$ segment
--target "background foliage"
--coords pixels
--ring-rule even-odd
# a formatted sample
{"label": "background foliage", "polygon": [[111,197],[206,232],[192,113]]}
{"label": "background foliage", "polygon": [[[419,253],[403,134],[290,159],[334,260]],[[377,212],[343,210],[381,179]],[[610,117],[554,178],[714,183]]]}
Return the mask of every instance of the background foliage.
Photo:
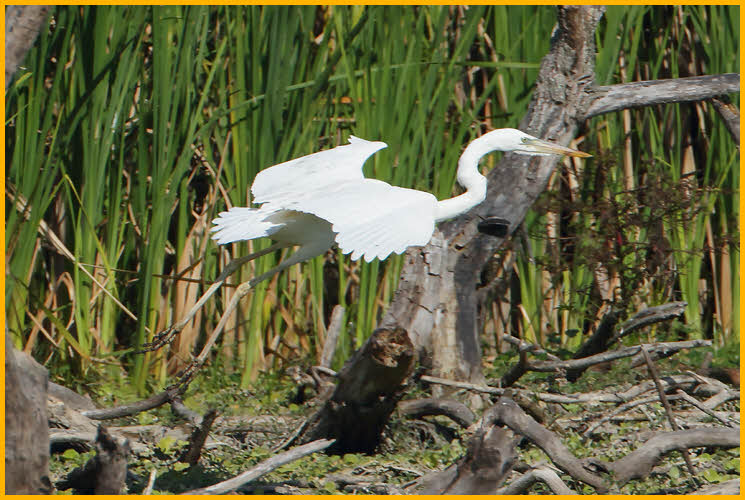
{"label": "background foliage", "polygon": [[[431,191],[441,198],[454,194],[454,169],[463,146],[481,131],[517,124],[527,108],[540,60],[547,51],[556,16],[552,7],[458,6],[145,7],[59,6],[6,94],[6,319],[16,345],[35,355],[59,376],[75,377],[103,370],[115,375],[125,368],[136,388],[165,383],[213,327],[232,289],[210,302],[174,345],[155,354],[137,355],[132,351],[187,311],[210,279],[232,258],[267,245],[258,241],[219,248],[209,239],[210,220],[225,207],[248,204],[250,183],[259,169],[344,142],[350,133],[390,144],[366,164],[366,174],[398,185]],[[555,349],[576,347],[610,306],[631,312],[675,299],[689,302],[685,320],[671,335],[714,338],[718,347],[739,343],[739,155],[710,103],[695,103],[632,110],[589,120],[575,145],[595,155],[590,161],[563,164],[515,237],[495,259],[492,278],[498,283],[482,306],[485,342],[498,351],[500,333],[507,331]],[[224,335],[215,360],[247,383],[260,371],[319,356],[331,310],[336,303],[347,307],[336,359],[338,365],[371,332],[394,293],[402,258],[370,263],[352,262],[336,250],[260,285],[244,302]],[[597,35],[597,84],[739,71],[739,6],[635,6],[609,7]],[[243,270],[236,283],[275,265],[283,255],[268,255]],[[496,164],[493,157],[483,162],[485,170]]]}

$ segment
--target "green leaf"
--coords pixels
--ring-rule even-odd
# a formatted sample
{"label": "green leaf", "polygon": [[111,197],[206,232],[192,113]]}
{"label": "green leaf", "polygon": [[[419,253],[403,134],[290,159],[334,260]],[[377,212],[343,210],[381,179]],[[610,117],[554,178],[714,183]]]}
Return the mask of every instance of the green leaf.
{"label": "green leaf", "polygon": [[173,448],[176,442],[176,439],[172,437],[166,436],[159,441],[156,446],[161,451],[166,454],[170,454],[173,450]]}
{"label": "green leaf", "polygon": [[712,468],[704,470],[702,474],[705,480],[711,483],[716,483],[721,482],[722,476],[719,472]]}

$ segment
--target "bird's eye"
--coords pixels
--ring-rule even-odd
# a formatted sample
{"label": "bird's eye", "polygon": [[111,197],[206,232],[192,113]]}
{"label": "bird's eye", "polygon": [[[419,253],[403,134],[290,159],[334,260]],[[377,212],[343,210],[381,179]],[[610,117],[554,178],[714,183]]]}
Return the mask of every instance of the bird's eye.
{"label": "bird's eye", "polygon": [[526,143],[530,140],[529,139],[528,137],[522,137],[521,140],[521,142],[525,144]]}

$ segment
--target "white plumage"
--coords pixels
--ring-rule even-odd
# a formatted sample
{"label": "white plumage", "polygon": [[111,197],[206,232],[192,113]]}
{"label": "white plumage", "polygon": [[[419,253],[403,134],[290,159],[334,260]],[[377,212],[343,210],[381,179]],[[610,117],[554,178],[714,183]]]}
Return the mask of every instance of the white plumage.
{"label": "white plumage", "polygon": [[284,246],[300,246],[289,259],[280,264],[272,274],[290,265],[322,254],[335,243],[354,260],[363,258],[367,261],[386,258],[392,253],[401,253],[411,246],[422,246],[428,243],[434,231],[435,223],[463,213],[484,200],[486,193],[486,179],[477,171],[480,157],[494,150],[511,151],[527,154],[560,154],[574,156],[590,156],[581,152],[538,139],[515,129],[499,129],[488,133],[470,143],[459,160],[457,180],[466,190],[465,194],[440,202],[430,193],[392,186],[382,181],[363,178],[362,166],[370,156],[387,145],[382,142],[373,142],[351,136],[348,144],[312,154],[270,167],[258,173],[252,186],[253,201],[261,206],[257,208],[236,207],[221,213],[213,222],[213,238],[220,244],[268,236]]}

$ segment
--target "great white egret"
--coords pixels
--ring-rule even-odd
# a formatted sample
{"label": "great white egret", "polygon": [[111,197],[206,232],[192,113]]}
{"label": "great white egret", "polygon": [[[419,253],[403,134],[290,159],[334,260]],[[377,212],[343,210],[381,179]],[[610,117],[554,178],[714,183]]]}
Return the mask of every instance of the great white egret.
{"label": "great white egret", "polygon": [[324,253],[336,243],[345,254],[351,253],[352,260],[363,258],[368,262],[375,258],[384,259],[392,253],[401,254],[408,246],[424,246],[431,239],[436,223],[464,213],[485,199],[487,180],[477,169],[480,158],[493,151],[511,151],[524,154],[539,155],[555,154],[582,157],[588,154],[533,137],[515,129],[497,129],[478,138],[469,144],[460,158],[457,173],[457,182],[467,190],[459,196],[439,202],[431,193],[393,186],[380,180],[364,178],[362,170],[364,162],[377,151],[386,147],[386,143],[369,141],[351,136],[348,144],[312,154],[273,166],[258,173],[251,188],[255,203],[262,205],[258,208],[234,207],[214,220],[213,237],[219,244],[268,237],[286,246],[298,246],[296,253],[279,266],[284,268]]}
{"label": "great white egret", "polygon": [[458,161],[457,182],[466,189],[463,194],[440,202],[430,193],[393,186],[380,180],[364,178],[362,170],[364,162],[377,151],[388,146],[384,142],[370,141],[351,136],[348,144],[301,157],[268,168],[257,173],[251,189],[257,208],[235,207],[220,214],[213,222],[213,238],[220,244],[267,237],[276,242],[268,248],[233,261],[200,299],[184,319],[161,334],[154,344],[161,345],[183,328],[205,302],[239,266],[248,261],[284,247],[298,246],[294,253],[272,269],[240,285],[215,329],[217,335],[237,303],[251,288],[286,268],[322,254],[336,244],[354,260],[363,258],[367,261],[386,258],[392,253],[402,253],[407,247],[427,245],[432,236],[436,223],[464,213],[485,199],[488,180],[479,172],[478,163],[482,157],[493,151],[508,151],[531,155],[562,155],[588,158],[589,154],[536,138],[516,129],[506,128],[489,132],[469,143]]}

